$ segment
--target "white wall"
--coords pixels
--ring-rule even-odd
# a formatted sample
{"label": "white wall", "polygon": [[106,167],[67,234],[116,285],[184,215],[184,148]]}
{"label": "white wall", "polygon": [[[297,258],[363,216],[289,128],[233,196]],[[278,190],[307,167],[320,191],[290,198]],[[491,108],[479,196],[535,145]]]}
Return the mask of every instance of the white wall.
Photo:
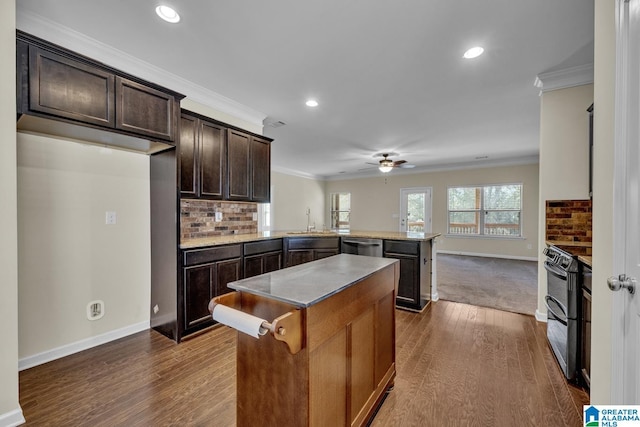
{"label": "white wall", "polygon": [[[21,359],[126,327],[148,328],[150,296],[150,224],[149,159],[146,155],[114,150],[19,132],[17,140],[18,160],[19,320],[19,354]],[[89,321],[86,316],[86,305],[93,300],[104,300],[105,316],[98,321]],[[117,225],[105,225],[105,211],[116,211]]]}
{"label": "white wall", "polygon": [[[410,187],[432,187],[432,232],[442,233],[443,237],[438,238],[438,250],[457,252],[531,258],[537,257],[538,213],[538,164],[453,170],[422,173],[394,174],[395,170],[383,176],[356,179],[327,181],[326,186],[326,215],[328,224],[329,194],[336,192],[351,192],[351,229],[357,230],[399,231],[398,217],[400,206],[400,189]],[[445,236],[447,228],[447,187],[452,186],[498,184],[523,183],[523,239],[469,238]]]}
{"label": "white wall", "polygon": [[324,226],[329,227],[329,223],[325,221],[325,183],[319,180],[284,174],[272,171],[271,176],[272,191],[271,196],[272,224],[272,230],[282,231],[289,230],[305,230],[307,226],[307,208],[310,209],[310,221],[319,231]]}
{"label": "white wall", "polygon": [[[588,116],[587,109],[593,102],[593,85],[589,84],[570,88],[546,92],[541,97],[540,122],[540,176],[538,246],[542,249],[545,245],[545,201],[552,200],[589,199],[588,179],[589,163]],[[543,256],[540,251],[538,267],[538,312],[542,315],[546,314],[544,299],[547,288],[547,276],[543,264]]]}
{"label": "white wall", "polygon": [[0,79],[0,132],[0,237],[0,300],[0,323],[2,327],[2,343],[0,347],[0,426],[15,425],[23,420],[18,400],[18,330],[17,217],[16,162],[16,133],[15,120],[16,116],[15,81],[15,1],[1,1],[0,6]]}
{"label": "white wall", "polygon": [[613,163],[615,67],[615,2],[610,0],[595,0],[594,95],[594,152],[595,156],[594,173],[593,218],[593,242],[592,347],[591,402],[599,404],[608,404],[611,400],[611,314],[612,294],[607,288],[606,279],[613,274],[613,216],[611,207],[613,206]]}

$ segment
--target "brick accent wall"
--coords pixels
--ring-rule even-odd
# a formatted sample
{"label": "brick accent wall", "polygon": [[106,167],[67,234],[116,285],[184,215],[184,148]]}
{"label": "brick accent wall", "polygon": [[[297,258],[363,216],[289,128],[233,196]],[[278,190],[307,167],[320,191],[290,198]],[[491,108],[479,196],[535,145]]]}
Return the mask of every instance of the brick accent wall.
{"label": "brick accent wall", "polygon": [[577,243],[590,246],[592,239],[592,200],[560,200],[558,201],[546,201],[546,231],[545,236],[547,241],[562,243],[573,244]]}
{"label": "brick accent wall", "polygon": [[[257,233],[257,221],[252,219],[255,212],[257,214],[257,203],[232,202],[205,200],[182,199],[180,202],[180,215],[181,241],[197,238],[236,234],[246,234]],[[215,222],[215,211],[222,212],[222,222]]]}

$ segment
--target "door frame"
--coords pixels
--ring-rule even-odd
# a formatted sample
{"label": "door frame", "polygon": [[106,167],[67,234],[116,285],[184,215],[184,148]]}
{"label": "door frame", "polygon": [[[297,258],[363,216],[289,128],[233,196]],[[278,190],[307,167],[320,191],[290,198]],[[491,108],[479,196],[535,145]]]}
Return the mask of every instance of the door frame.
{"label": "door frame", "polygon": [[[423,187],[414,187],[400,188],[399,209],[399,221],[398,225],[400,232],[402,232],[403,206],[404,193],[408,193],[429,192],[429,199],[425,201],[425,233],[430,233],[432,229],[432,208],[433,192],[433,188],[425,186]],[[426,216],[428,212],[429,225],[427,228],[426,224]]]}
{"label": "door frame", "polygon": [[[613,273],[626,271],[626,242],[627,200],[626,196],[628,189],[626,153],[629,147],[628,132],[634,121],[629,119],[632,114],[638,114],[638,103],[631,100],[628,93],[630,73],[630,55],[635,55],[637,60],[638,53],[634,49],[630,49],[629,29],[631,20],[629,16],[629,0],[616,0],[615,7],[616,54],[615,87],[614,151],[613,222]],[[626,291],[612,292],[611,318],[611,404],[622,404],[624,400],[625,382],[628,378],[624,374],[624,360],[625,338],[622,326],[625,320]]]}

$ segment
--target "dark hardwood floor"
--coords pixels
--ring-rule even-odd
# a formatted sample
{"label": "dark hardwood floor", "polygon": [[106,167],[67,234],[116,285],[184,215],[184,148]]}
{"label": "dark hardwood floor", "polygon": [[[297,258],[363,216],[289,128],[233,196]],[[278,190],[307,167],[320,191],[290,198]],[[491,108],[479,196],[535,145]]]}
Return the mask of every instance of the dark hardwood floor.
{"label": "dark hardwood floor", "polygon": [[[526,425],[581,426],[582,404],[588,403],[588,395],[580,389],[566,383],[548,347],[545,335],[545,325],[536,322],[534,317],[440,300],[421,314],[397,310],[397,376],[394,390],[389,394],[371,426],[519,426]],[[235,331],[225,327],[218,327],[178,345],[153,331],[147,331],[21,372],[20,377],[20,401],[28,426],[235,426]]]}

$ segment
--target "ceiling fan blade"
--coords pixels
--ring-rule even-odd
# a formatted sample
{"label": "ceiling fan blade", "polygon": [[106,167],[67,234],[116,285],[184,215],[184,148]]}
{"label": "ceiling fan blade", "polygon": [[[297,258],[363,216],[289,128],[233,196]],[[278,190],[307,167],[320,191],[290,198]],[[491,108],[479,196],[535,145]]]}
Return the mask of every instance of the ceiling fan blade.
{"label": "ceiling fan blade", "polygon": [[402,168],[413,168],[416,166],[412,164],[400,164],[402,165],[398,165],[397,167]]}
{"label": "ceiling fan blade", "polygon": [[406,163],[406,160],[397,160],[399,161],[394,161],[394,162],[393,166],[396,167],[405,163]]}
{"label": "ceiling fan blade", "polygon": [[379,163],[377,163],[365,162],[365,163],[370,165],[379,166]]}

